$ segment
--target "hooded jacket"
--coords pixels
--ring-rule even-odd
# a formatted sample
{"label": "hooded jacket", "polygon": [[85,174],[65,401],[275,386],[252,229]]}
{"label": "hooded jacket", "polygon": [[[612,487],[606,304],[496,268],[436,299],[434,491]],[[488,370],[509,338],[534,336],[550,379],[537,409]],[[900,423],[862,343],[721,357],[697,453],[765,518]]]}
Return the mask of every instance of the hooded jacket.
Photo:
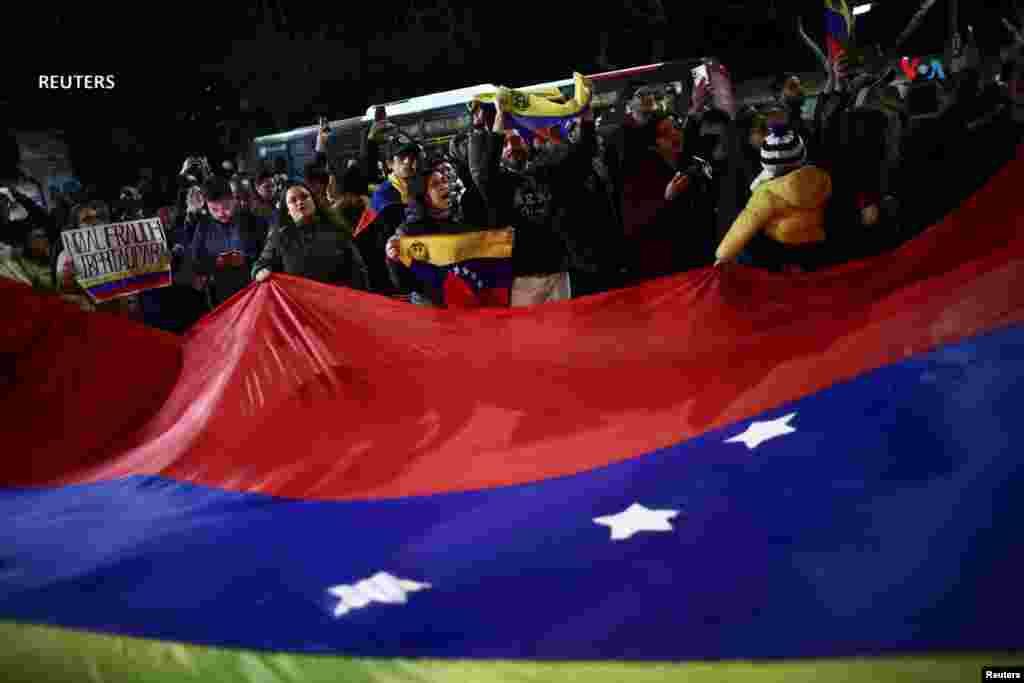
{"label": "hooded jacket", "polygon": [[747,205],[730,228],[717,251],[718,258],[728,260],[736,257],[757,235],[762,234],[776,243],[790,247],[822,243],[825,239],[825,209],[832,192],[832,183],[829,174],[814,166],[804,166],[779,177],[757,184]]}

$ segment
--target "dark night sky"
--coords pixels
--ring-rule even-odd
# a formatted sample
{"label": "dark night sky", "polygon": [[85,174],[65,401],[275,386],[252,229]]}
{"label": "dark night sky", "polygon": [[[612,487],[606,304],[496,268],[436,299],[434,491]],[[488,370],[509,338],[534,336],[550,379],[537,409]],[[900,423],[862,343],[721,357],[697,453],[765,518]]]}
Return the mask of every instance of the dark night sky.
{"label": "dark night sky", "polygon": [[[103,149],[109,128],[128,128],[152,153],[183,156],[184,148],[201,140],[202,124],[190,129],[177,114],[238,105],[241,98],[248,100],[250,116],[269,129],[308,125],[321,113],[338,118],[360,114],[372,103],[486,82],[520,85],[566,77],[574,70],[596,72],[600,29],[610,30],[609,58],[618,68],[650,62],[652,37],[664,36],[666,59],[715,54],[723,58],[739,79],[780,69],[807,70],[815,67],[811,54],[800,44],[791,27],[798,12],[812,32],[821,35],[821,0],[777,0],[773,17],[770,0],[755,2],[664,3],[665,24],[655,22],[657,3],[641,0],[613,8],[590,3],[533,2],[474,4],[472,8],[413,0],[358,4],[379,13],[373,17],[355,14],[351,3],[296,4],[277,0],[253,0],[245,3],[139,3],[127,15],[80,3],[44,16],[28,16],[8,23],[41,38],[5,56],[5,107],[9,124],[19,128],[61,127],[95,151]],[[860,23],[861,37],[870,42],[889,39],[901,30],[918,4],[917,0],[882,0]],[[36,87],[39,73],[91,73],[114,73],[118,87],[113,91],[44,92]],[[941,45],[949,0],[940,0],[910,50],[933,50]],[[218,84],[219,98],[201,95],[210,82]],[[1012,5],[1015,0],[1001,0],[983,5]],[[971,4],[961,0],[963,15],[972,11]]]}

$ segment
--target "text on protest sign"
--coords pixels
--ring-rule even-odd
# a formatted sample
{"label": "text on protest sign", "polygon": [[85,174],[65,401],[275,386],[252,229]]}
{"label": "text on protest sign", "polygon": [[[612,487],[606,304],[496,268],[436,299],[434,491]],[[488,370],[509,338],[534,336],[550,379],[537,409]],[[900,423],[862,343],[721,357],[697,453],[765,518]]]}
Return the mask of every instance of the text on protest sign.
{"label": "text on protest sign", "polygon": [[150,218],[63,231],[62,236],[64,247],[73,260],[76,279],[94,301],[100,302],[154,288],[171,285],[170,256],[160,218]]}

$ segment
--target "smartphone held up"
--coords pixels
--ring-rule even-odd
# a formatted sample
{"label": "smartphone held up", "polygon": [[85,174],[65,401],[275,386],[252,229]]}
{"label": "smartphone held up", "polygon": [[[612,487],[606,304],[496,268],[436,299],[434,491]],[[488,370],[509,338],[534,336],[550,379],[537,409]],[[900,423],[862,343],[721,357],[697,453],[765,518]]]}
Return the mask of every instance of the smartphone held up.
{"label": "smartphone held up", "polygon": [[701,81],[709,82],[709,81],[707,64],[702,63],[698,66],[692,69],[691,68],[692,82],[693,87],[697,87]]}
{"label": "smartphone held up", "polygon": [[703,59],[701,64],[691,70],[694,89],[702,81],[706,82],[712,106],[726,113],[731,117],[735,116],[737,108],[731,78],[727,69],[718,59],[712,57]]}

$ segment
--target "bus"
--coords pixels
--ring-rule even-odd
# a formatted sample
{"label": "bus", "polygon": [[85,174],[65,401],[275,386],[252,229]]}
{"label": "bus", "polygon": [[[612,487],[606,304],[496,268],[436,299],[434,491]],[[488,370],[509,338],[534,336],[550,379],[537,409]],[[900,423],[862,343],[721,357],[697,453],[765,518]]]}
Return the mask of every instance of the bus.
{"label": "bus", "polygon": [[[364,115],[364,121],[371,122],[378,106],[383,106],[387,119],[401,131],[419,142],[427,149],[446,146],[452,138],[469,127],[471,120],[468,105],[477,95],[496,92],[497,86],[487,83],[451,91],[369,106]],[[679,91],[691,79],[690,70],[701,61],[694,59],[645,65],[590,75],[594,90],[591,108],[597,116],[615,105],[620,91],[627,85],[635,87],[646,85]],[[572,77],[514,88],[523,92],[558,89],[566,98],[574,97],[575,84]]]}
{"label": "bus", "polygon": [[[383,106],[387,119],[401,131],[428,149],[446,146],[451,139],[470,125],[469,103],[478,95],[495,92],[498,87],[490,82],[448,91],[372,105],[362,115],[329,122],[331,132],[327,152],[334,168],[344,168],[345,161],[358,155],[361,138],[373,123],[377,106]],[[700,63],[700,58],[644,65],[590,75],[594,88],[592,107],[596,116],[616,106],[619,93],[624,86],[650,86],[681,91],[689,86],[692,68]],[[311,126],[254,138],[252,157],[258,164],[272,166],[275,159],[283,159],[291,176],[302,177],[304,165],[314,158],[318,126]],[[522,91],[557,88],[568,98],[574,96],[574,82],[572,78],[515,88]]]}
{"label": "bus", "polygon": [[[256,163],[256,167],[267,167],[272,169],[278,159],[284,160],[289,176],[302,178],[305,165],[315,159],[315,147],[319,129],[317,124],[296,129],[254,138],[250,156]],[[364,135],[368,124],[361,115],[339,120],[330,121],[331,135],[328,147],[328,154],[332,157],[331,161],[337,163],[342,155],[347,154],[352,157],[358,155],[360,135]]]}

